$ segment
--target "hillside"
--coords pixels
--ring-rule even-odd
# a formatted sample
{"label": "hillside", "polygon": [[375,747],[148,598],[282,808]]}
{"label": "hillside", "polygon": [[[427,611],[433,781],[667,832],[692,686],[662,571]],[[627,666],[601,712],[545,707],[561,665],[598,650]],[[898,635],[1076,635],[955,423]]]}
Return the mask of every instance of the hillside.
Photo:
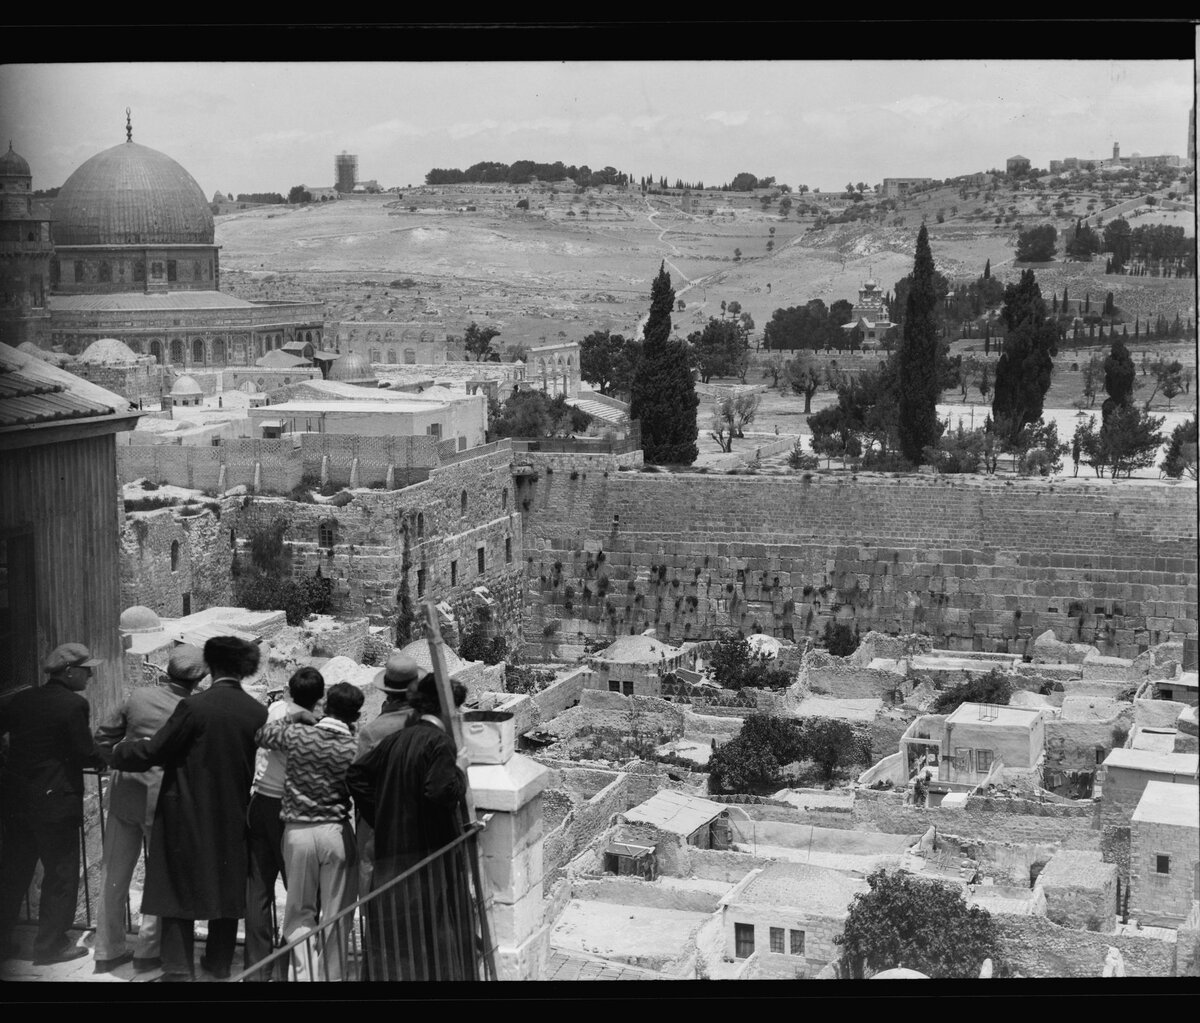
{"label": "hillside", "polygon": [[[913,241],[924,218],[937,265],[952,281],[974,279],[988,260],[1000,280],[1015,279],[1021,268],[1012,263],[1018,229],[1048,222],[1065,229],[1081,216],[1100,217],[1109,202],[1133,223],[1180,223],[1194,236],[1194,214],[1168,199],[1165,184],[1157,207],[1100,192],[1056,193],[963,185],[939,186],[903,199],[847,203],[841,196],[794,196],[794,210],[782,217],[776,194],[714,192],[649,195],[607,187],[580,194],[552,186],[455,185],[412,189],[403,195],[358,197],[301,207],[261,207],[217,217],[223,288],[255,300],[315,296],[329,302],[328,319],[423,321],[439,332],[458,333],[473,319],[499,326],[505,343],[533,343],[556,337],[580,338],[596,328],[631,333],[646,311],[651,280],[665,259],[685,309],[675,315],[676,330],[685,334],[721,312],[721,303],[737,300],[761,328],[776,308],[820,299],[854,298],[863,279],[874,277],[886,291],[911,269]],[[1195,317],[1195,280],[1106,275],[1100,262],[1057,262],[1036,267],[1042,290],[1102,297],[1111,289],[1118,305],[1137,316]]]}

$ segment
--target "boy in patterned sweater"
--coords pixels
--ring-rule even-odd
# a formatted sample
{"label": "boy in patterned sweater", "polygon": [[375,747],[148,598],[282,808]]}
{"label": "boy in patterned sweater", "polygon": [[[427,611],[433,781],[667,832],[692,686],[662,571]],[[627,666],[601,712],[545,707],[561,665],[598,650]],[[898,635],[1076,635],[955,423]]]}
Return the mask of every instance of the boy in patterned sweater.
{"label": "boy in patterned sweater", "polygon": [[[358,718],[365,698],[361,690],[347,682],[330,687],[325,700],[325,716],[318,721],[313,714],[300,709],[262,727],[256,736],[260,747],[288,754],[281,816],[284,823],[283,851],[288,883],[283,929],[284,940],[289,943],[317,928],[356,901],[355,843],[350,821],[350,797],[345,773],[355,758],[357,744],[352,727]],[[354,925],[348,919],[315,950],[303,945],[294,950],[293,962],[296,979],[340,980],[349,930]]]}

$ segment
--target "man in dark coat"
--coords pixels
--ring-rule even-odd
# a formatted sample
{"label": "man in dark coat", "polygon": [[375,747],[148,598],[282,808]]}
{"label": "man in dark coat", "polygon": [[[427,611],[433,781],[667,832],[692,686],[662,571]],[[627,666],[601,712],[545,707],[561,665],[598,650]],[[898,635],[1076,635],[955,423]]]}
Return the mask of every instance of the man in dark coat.
{"label": "man in dark coat", "polygon": [[[429,673],[408,689],[412,714],[404,728],[389,735],[353,763],[346,778],[352,795],[365,820],[374,827],[375,853],[372,889],[380,889],[462,834],[462,801],[466,791],[465,759],[459,762],[453,741],[440,715],[435,677]],[[460,980],[470,978],[473,934],[466,919],[468,863],[462,845],[448,856],[434,861],[375,900],[368,915],[368,959],[371,980]],[[455,693],[456,705],[465,698],[466,689],[458,684]]]}
{"label": "man in dark coat", "polygon": [[194,920],[208,919],[209,931],[201,967],[217,978],[228,977],[235,948],[238,919],[244,917],[248,859],[246,815],[255,763],[255,733],[266,722],[267,709],[242,689],[241,680],[258,670],[259,648],[235,637],[216,637],[205,643],[204,656],[214,680],[208,689],[179,703],[171,717],[151,739],[122,741],[113,750],[113,765],[123,771],[138,771],[161,765],[165,769],[154,821],[142,911],[161,917],[161,956],[165,980],[191,980],[193,973]]}
{"label": "man in dark coat", "polygon": [[10,735],[9,760],[0,785],[0,805],[3,809],[3,852],[0,856],[0,958],[16,954],[11,935],[39,859],[44,869],[33,962],[40,966],[86,956],[87,949],[76,945],[67,934],[75,919],[79,879],[80,831],[83,813],[83,767],[105,767],[92,740],[87,700],[82,695],[99,661],[82,644],[70,643],[56,647],[43,664],[49,677],[44,685],[19,691],[0,710],[0,734]]}

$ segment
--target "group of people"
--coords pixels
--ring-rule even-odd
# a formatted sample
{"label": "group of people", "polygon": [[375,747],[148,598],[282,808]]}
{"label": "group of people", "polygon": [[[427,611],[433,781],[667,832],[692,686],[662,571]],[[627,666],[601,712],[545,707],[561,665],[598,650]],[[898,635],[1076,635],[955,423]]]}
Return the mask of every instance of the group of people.
{"label": "group of people", "polygon": [[[208,921],[202,970],[221,980],[232,973],[239,919],[245,919],[244,967],[262,963],[275,949],[275,885],[282,879],[287,895],[280,932],[288,944],[333,921],[320,940],[298,944],[290,959],[295,979],[341,980],[354,914],[339,915],[369,890],[387,888],[369,906],[365,923],[368,978],[450,980],[469,976],[475,931],[459,924],[469,896],[463,846],[437,861],[437,878],[403,874],[462,834],[467,762],[450,737],[434,677],[397,651],[375,679],[386,698],[378,718],[360,726],[364,691],[346,682],[329,687],[318,670],[302,667],[289,679],[287,695],[266,707],[241,687],[259,668],[258,646],[229,635],[174,648],[163,683],[135,689],[92,734],[84,691],[97,662],[80,643],[58,647],[45,662],[46,684],[19,692],[0,707],[0,733],[10,737],[0,805],[0,954],[14,956],[13,928],[39,859],[44,869],[34,963],[62,962],[88,953],[69,937],[77,905],[84,768],[111,768],[94,968],[100,974],[132,961],[135,971],[162,970],[162,980],[192,980],[196,920]],[[129,888],[144,840],[148,845],[140,926],[133,949],[128,948],[125,917]],[[285,960],[281,969],[261,968],[246,979],[271,980],[287,976]],[[454,682],[454,702],[461,705],[466,689]]]}

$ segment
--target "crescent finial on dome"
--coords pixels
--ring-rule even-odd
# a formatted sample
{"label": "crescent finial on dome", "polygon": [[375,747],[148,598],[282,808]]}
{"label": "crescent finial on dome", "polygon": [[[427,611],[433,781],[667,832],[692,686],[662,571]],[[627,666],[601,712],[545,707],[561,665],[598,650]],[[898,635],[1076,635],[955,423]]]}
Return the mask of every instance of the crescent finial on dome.
{"label": "crescent finial on dome", "polygon": [[126,128],[127,138],[126,142],[132,142],[131,110],[128,106],[126,110],[127,120]]}

